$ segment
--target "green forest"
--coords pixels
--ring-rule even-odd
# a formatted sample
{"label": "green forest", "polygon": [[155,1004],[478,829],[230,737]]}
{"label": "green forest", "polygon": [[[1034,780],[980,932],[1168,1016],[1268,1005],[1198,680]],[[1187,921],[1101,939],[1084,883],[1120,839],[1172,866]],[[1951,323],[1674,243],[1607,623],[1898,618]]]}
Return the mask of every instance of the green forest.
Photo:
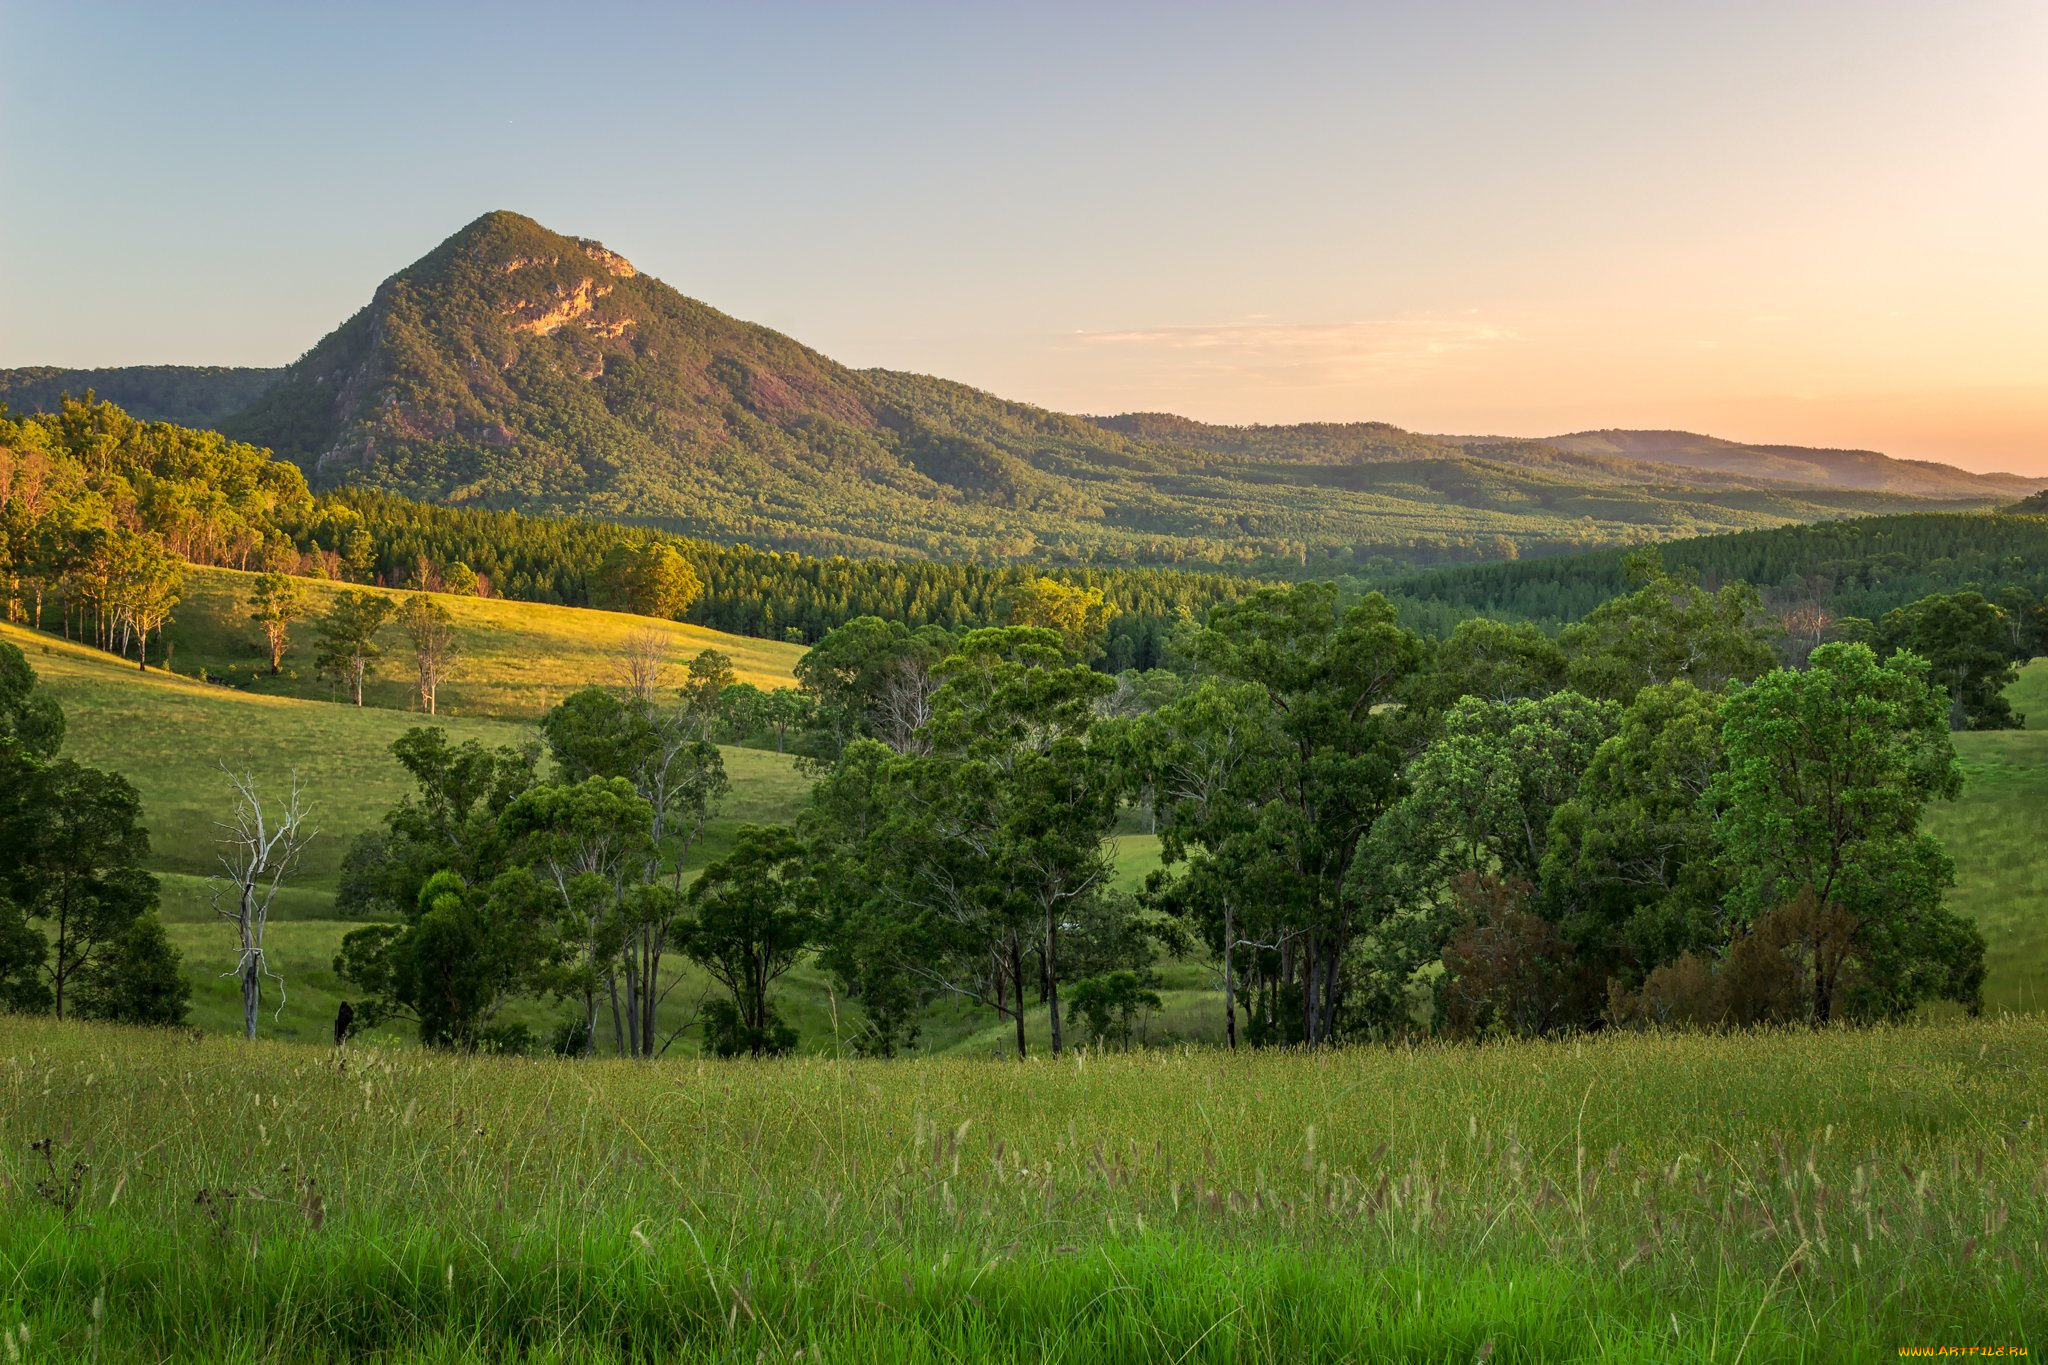
{"label": "green forest", "polygon": [[[692,587],[654,612],[735,633],[808,643],[855,616],[873,615],[950,629],[1003,620],[1014,597],[1036,576],[1030,569],[913,560],[822,558],[682,538],[616,523],[435,506],[357,489],[315,496],[297,467],[212,432],[136,420],[109,403],[66,400],[55,412],[0,421],[0,615],[133,653],[168,621],[185,563],[579,606],[654,607],[619,583],[624,567],[663,547],[690,566]],[[1172,570],[1064,569],[1052,571],[1060,581],[1103,591],[1115,610],[1103,657],[1111,667],[1155,667],[1173,622],[1256,586],[1240,576]]]}
{"label": "green forest", "polygon": [[[1812,624],[1816,618],[1875,617],[1933,592],[1968,588],[1995,598],[2016,589],[2037,600],[2048,592],[2048,492],[1994,514],[1966,515],[1920,513],[1850,519],[1683,540],[1660,547],[1662,562],[1711,586],[1737,582],[1755,585],[1773,605]],[[1622,589],[1631,552],[1608,550],[1529,561],[1492,563],[1357,580],[1360,587],[1379,586],[1416,618],[1448,623],[1475,614],[1540,623],[1552,628],[1578,617]]]}

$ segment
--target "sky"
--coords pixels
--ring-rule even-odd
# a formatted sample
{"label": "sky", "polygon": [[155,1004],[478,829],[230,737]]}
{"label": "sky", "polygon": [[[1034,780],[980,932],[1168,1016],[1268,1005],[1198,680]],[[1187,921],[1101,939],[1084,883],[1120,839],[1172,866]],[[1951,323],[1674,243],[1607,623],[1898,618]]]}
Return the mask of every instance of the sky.
{"label": "sky", "polygon": [[1167,410],[1213,421],[1381,420],[1436,433],[1537,435],[1604,427],[1679,428],[1745,440],[1872,448],[1976,468],[2048,472],[2048,2],[2013,0],[1614,3],[866,4],[121,4],[0,0],[0,365],[285,364],[367,300],[375,284],[481,213],[502,207],[606,244],[685,293],[790,334],[848,364],[924,371],[1067,412]]}

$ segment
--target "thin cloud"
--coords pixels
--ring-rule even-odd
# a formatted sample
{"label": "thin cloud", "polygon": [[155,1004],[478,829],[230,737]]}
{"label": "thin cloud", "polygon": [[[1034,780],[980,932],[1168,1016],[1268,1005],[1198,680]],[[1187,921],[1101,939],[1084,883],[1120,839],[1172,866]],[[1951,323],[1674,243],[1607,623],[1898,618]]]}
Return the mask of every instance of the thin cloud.
{"label": "thin cloud", "polygon": [[1091,349],[1119,351],[1151,362],[1161,370],[1189,378],[1227,374],[1293,383],[1353,382],[1394,377],[1443,368],[1471,352],[1518,339],[1514,331],[1500,324],[1470,316],[1455,318],[1419,317],[1289,324],[1265,319],[1108,331],[1074,332],[1072,343]]}

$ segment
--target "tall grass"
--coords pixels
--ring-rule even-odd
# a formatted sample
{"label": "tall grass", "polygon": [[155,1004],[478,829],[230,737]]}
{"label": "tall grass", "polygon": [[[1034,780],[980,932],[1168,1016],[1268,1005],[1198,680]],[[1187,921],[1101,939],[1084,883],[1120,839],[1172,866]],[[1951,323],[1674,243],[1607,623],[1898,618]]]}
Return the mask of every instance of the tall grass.
{"label": "tall grass", "polygon": [[0,1332],[25,1359],[272,1360],[1474,1360],[1833,1360],[1891,1355],[1900,1344],[2042,1344],[2048,1153],[2043,1110],[2048,1021],[2011,1018],[1883,1030],[1255,1055],[1188,1051],[1004,1065],[979,1061],[597,1064],[467,1060],[372,1048],[341,1057],[305,1048],[0,1019]]}

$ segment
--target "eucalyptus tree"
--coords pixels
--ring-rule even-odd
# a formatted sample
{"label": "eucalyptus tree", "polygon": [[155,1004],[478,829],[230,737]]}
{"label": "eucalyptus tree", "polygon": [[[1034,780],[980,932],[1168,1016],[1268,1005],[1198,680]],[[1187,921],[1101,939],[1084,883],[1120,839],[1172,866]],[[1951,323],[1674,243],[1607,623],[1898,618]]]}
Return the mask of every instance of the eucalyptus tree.
{"label": "eucalyptus tree", "polygon": [[1973,591],[1932,595],[1886,614],[1874,627],[1872,643],[1885,652],[1909,650],[1928,662],[1930,679],[1946,692],[1951,730],[2020,728],[2025,718],[2014,713],[2004,693],[2017,678],[2017,664],[2029,646],[2017,643],[2006,610]]}
{"label": "eucalyptus tree", "polygon": [[586,1054],[594,1052],[600,993],[608,995],[619,1053],[632,1056],[626,1021],[638,1017],[621,1007],[616,985],[618,963],[631,932],[626,917],[630,889],[645,866],[652,843],[652,808],[624,778],[589,777],[577,783],[536,786],[520,794],[505,810],[501,822],[513,858],[537,877],[550,893],[567,959],[559,980],[560,991],[579,1000],[583,1007]]}
{"label": "eucalyptus tree", "polygon": [[[666,707],[591,687],[573,694],[543,718],[540,728],[561,773],[570,782],[600,777],[625,781],[649,809],[649,832],[631,880],[656,889],[622,899],[617,911],[623,917],[616,968],[606,970],[614,991],[623,984],[622,1052],[652,1058],[658,1051],[656,1024],[658,1009],[674,982],[663,986],[661,964],[682,911],[684,875],[712,815],[731,788],[720,750],[705,735],[706,717],[688,707]],[[701,670],[706,679],[716,674],[716,667]]]}
{"label": "eucalyptus tree", "polygon": [[154,910],[158,882],[143,866],[150,850],[139,795],[126,778],[58,757],[66,718],[16,647],[0,641],[0,1010],[55,1010],[59,1015],[143,1023],[175,1023],[183,1019],[188,991]]}
{"label": "eucalyptus tree", "polygon": [[416,785],[384,818],[385,829],[358,836],[345,860],[337,910],[377,919],[345,936],[334,963],[338,977],[361,993],[354,1007],[357,1024],[364,1029],[390,1019],[414,1019],[428,1042],[457,1047],[476,1046],[481,1029],[507,995],[545,989],[562,948],[541,929],[560,920],[549,900],[554,891],[535,881],[520,862],[503,817],[514,801],[537,784],[538,746],[489,748],[474,740],[452,745],[440,727],[414,727],[391,745],[392,752]]}
{"label": "eucalyptus tree", "polygon": [[772,985],[816,945],[819,924],[814,897],[807,893],[809,852],[791,828],[776,826],[746,826],[738,834],[732,852],[708,866],[688,892],[690,914],[678,934],[683,951],[726,989],[727,1001],[707,1016],[706,1049],[718,1055],[773,1055],[791,1050],[797,1035],[776,1013],[771,998]]}
{"label": "eucalyptus tree", "polygon": [[258,576],[252,588],[249,604],[251,608],[249,619],[263,632],[265,650],[273,676],[281,672],[281,661],[289,645],[291,626],[306,615],[307,608],[303,586],[298,578],[284,572],[267,572]]}
{"label": "eucalyptus tree", "polygon": [[338,593],[328,611],[316,625],[320,647],[315,666],[348,689],[356,706],[362,706],[366,679],[383,652],[376,638],[397,610],[395,602],[379,594],[352,589]]}
{"label": "eucalyptus tree", "polygon": [[[1055,1053],[1063,1047],[1061,936],[1095,910],[1110,886],[1108,841],[1122,788],[1112,752],[1091,738],[1096,702],[1115,685],[1105,676],[1073,663],[1059,633],[1031,626],[971,631],[938,667],[929,715],[905,753],[868,742],[849,745],[838,770],[821,786],[805,824],[831,858],[824,874],[835,888],[857,888],[855,907],[835,917],[848,941],[827,954],[843,978],[864,984],[893,1032],[916,995],[938,994],[980,1002],[1013,1024],[1018,1055],[1026,1053],[1027,996],[1035,975]],[[892,972],[918,984],[909,992],[885,984]]]}
{"label": "eucalyptus tree", "polygon": [[1417,675],[1408,701],[1430,711],[1442,711],[1467,695],[1501,703],[1547,695],[1563,687],[1567,666],[1563,648],[1533,624],[1501,622],[1482,616],[1459,621],[1449,637],[1434,647],[1428,667]]}
{"label": "eucalyptus tree", "polygon": [[1346,895],[1371,927],[1364,959],[1371,1004],[1383,1028],[1403,1028],[1413,995],[1427,984],[1418,974],[1436,960],[1473,911],[1474,878],[1521,887],[1534,883],[1549,851],[1553,816],[1578,793],[1587,765],[1618,723],[1621,707],[1564,690],[1545,697],[1502,703],[1468,696],[1449,708],[1439,734],[1407,765],[1404,794],[1375,821],[1352,872]]}
{"label": "eucalyptus tree", "polygon": [[1255,953],[1286,931],[1271,911],[1284,905],[1258,893],[1265,879],[1252,874],[1269,848],[1259,838],[1263,809],[1278,787],[1288,754],[1275,709],[1258,685],[1211,679],[1189,689],[1131,723],[1122,734],[1121,755],[1134,787],[1149,792],[1156,815],[1164,871],[1147,889],[1153,903],[1199,920],[1223,967],[1224,1039],[1234,1049],[1238,1041],[1239,962],[1247,948]]}
{"label": "eucalyptus tree", "polygon": [[1201,839],[1210,860],[1271,918],[1270,939],[1281,979],[1299,983],[1300,1038],[1311,1047],[1337,1036],[1343,1003],[1345,960],[1359,930],[1358,905],[1343,893],[1367,830],[1400,793],[1403,754],[1412,722],[1395,703],[1425,655],[1421,639],[1398,625],[1394,607],[1376,593],[1347,606],[1333,583],[1307,583],[1263,590],[1214,610],[1207,625],[1190,633],[1184,647],[1204,673],[1244,690],[1211,696],[1213,711],[1204,724],[1239,724],[1258,737],[1258,753],[1241,758],[1232,799],[1248,814],[1206,816],[1214,832]]}
{"label": "eucalyptus tree", "polygon": [[1696,583],[1666,572],[1655,549],[1630,555],[1625,563],[1632,591],[1604,603],[1561,631],[1559,641],[1567,658],[1567,680],[1572,688],[1590,696],[1628,703],[1643,687],[1684,680],[1708,690],[1759,676],[1775,665],[1774,627],[1764,612],[1759,594],[1747,584],[1731,583],[1711,592]]}
{"label": "eucalyptus tree", "polygon": [[1731,916],[1741,928],[1809,893],[1816,907],[1848,917],[1855,947],[1851,958],[1828,957],[1809,942],[1806,955],[1817,973],[1831,960],[1843,975],[1810,983],[1814,1023],[1826,1023],[1841,1002],[1860,1015],[1899,1015],[1928,998],[1948,998],[1974,1007],[1982,990],[1984,942],[1976,927],[1942,904],[1943,890],[1954,881],[1953,860],[1920,823],[1932,801],[1956,796],[1962,779],[1950,735],[1947,697],[1930,681],[1927,661],[1902,652],[1883,662],[1863,644],[1837,642],[1819,647],[1804,671],[1779,670],[1731,694],[1724,709],[1725,766],[1711,790],[1722,811],[1715,827],[1729,871]]}
{"label": "eucalyptus tree", "polygon": [[[1096,702],[1114,688],[1111,678],[1068,661],[1066,642],[1058,633],[1030,626],[973,630],[938,668],[941,686],[933,696],[930,768],[943,774],[948,791],[963,799],[954,807],[962,837],[985,851],[970,873],[997,921],[1012,927],[1012,985],[1021,998],[1024,980],[1019,949],[1025,935],[1035,937],[1052,1052],[1062,1051],[1063,1035],[1059,1004],[1061,931],[1083,902],[1107,889],[1112,871],[1107,845],[1121,793],[1112,753],[1088,741]],[[1021,1008],[1017,1016],[1020,1052],[1023,1046]]]}
{"label": "eucalyptus tree", "polygon": [[453,616],[444,605],[427,593],[413,593],[397,611],[397,620],[411,647],[413,656],[419,709],[431,717],[437,712],[438,689],[459,658],[460,646]]}
{"label": "eucalyptus tree", "polygon": [[310,809],[295,770],[282,797],[264,798],[253,775],[228,772],[232,806],[227,820],[217,822],[218,859],[224,875],[214,879],[212,902],[217,916],[236,927],[239,952],[232,974],[240,980],[245,1036],[253,1041],[257,1034],[263,980],[267,977],[277,983],[283,1007],[284,979],[270,964],[266,945],[269,914],[281,887],[298,870],[305,848],[316,832],[309,825]]}
{"label": "eucalyptus tree", "polygon": [[933,696],[940,684],[936,666],[953,649],[953,637],[939,626],[926,626],[913,630],[899,622],[864,615],[831,630],[798,661],[795,674],[804,690],[814,699],[820,751],[813,756],[829,763],[856,737],[873,737],[898,752],[921,752]]}
{"label": "eucalyptus tree", "polygon": [[1728,939],[1726,866],[1719,854],[1716,827],[1721,811],[1712,788],[1723,768],[1722,696],[1682,682],[1644,687],[1622,716],[1614,734],[1599,744],[1573,796],[1553,812],[1538,880],[1547,912],[1559,920],[1579,951],[1598,962],[1609,975],[1633,986],[1648,972],[1688,952],[1711,953]]}

